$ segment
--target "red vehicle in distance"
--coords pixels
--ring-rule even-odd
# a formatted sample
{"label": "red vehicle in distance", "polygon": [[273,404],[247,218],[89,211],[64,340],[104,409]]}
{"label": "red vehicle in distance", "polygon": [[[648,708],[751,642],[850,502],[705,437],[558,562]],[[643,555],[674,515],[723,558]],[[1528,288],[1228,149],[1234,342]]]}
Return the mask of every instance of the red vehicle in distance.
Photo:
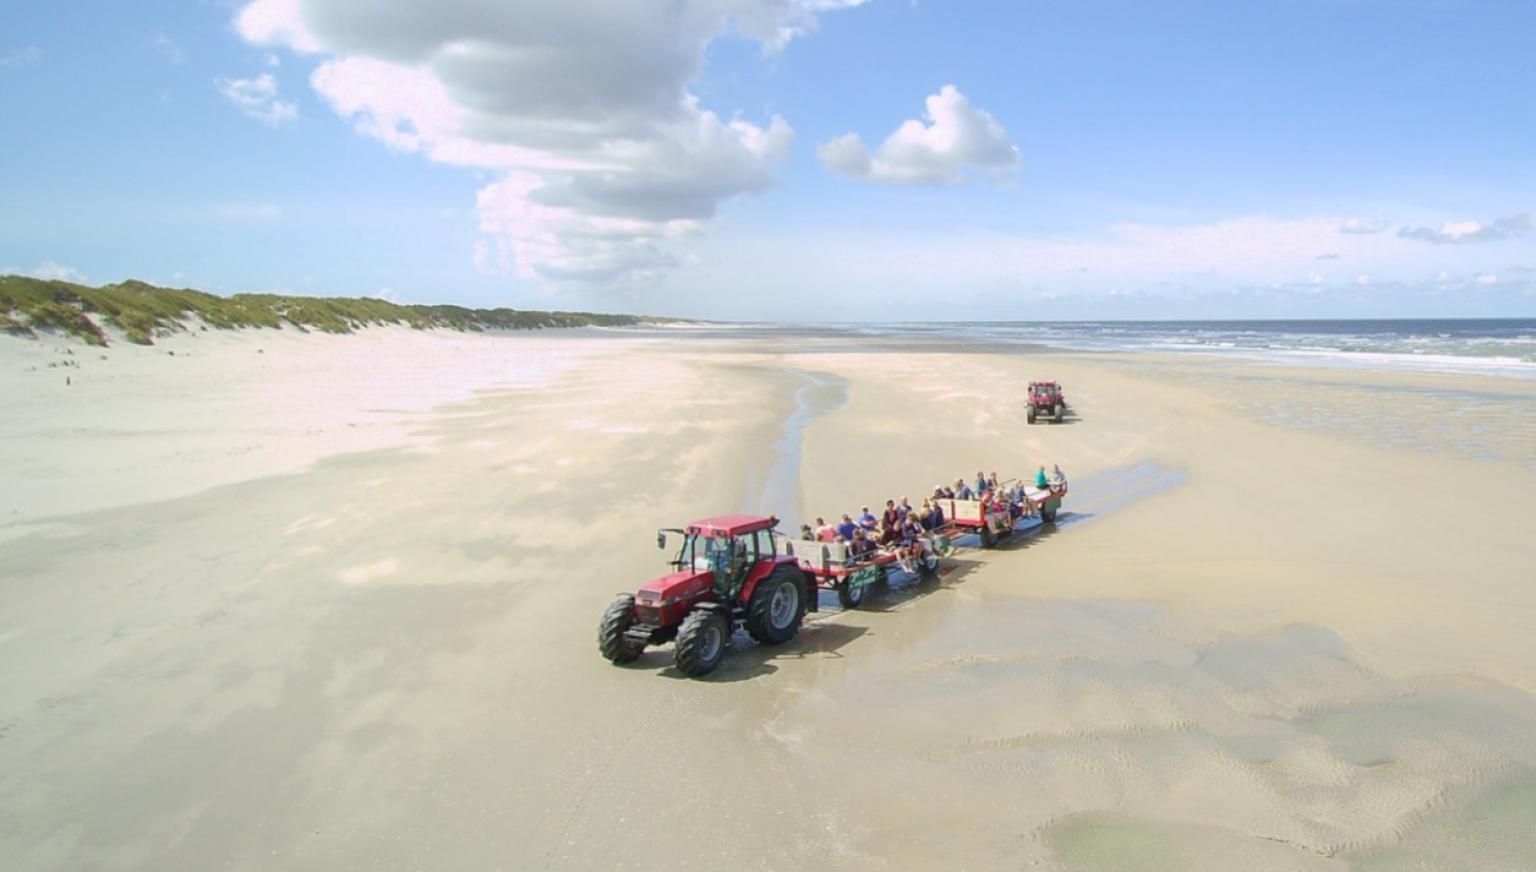
{"label": "red vehicle in distance", "polygon": [[1053,423],[1063,423],[1067,406],[1061,386],[1053,381],[1033,381],[1028,384],[1026,401],[1027,405],[1027,419],[1029,424],[1034,424],[1040,416]]}

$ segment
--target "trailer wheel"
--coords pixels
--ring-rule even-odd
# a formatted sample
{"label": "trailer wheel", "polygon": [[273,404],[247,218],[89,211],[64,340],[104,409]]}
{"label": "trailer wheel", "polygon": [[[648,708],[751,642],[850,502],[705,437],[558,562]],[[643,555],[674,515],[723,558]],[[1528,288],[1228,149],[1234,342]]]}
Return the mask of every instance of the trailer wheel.
{"label": "trailer wheel", "polygon": [[984,519],[978,533],[983,549],[989,549],[995,545],[996,538],[988,522]]}
{"label": "trailer wheel", "polygon": [[940,564],[940,557],[931,549],[927,549],[919,562],[919,570],[921,575],[926,576],[932,576],[936,574]]}
{"label": "trailer wheel", "polygon": [[626,638],[625,634],[634,623],[634,596],[627,594],[619,596],[605,611],[599,626],[598,643],[602,656],[614,664],[619,665],[632,662],[638,658],[645,647]]}
{"label": "trailer wheel", "polygon": [[836,592],[840,605],[846,610],[857,609],[861,604],[865,596],[867,585],[854,586],[846,578],[843,584],[838,587]]}
{"label": "trailer wheel", "polygon": [[675,648],[675,664],[680,671],[692,677],[700,677],[714,670],[722,660],[730,632],[729,625],[724,616],[713,609],[695,609],[686,615],[678,631]]}
{"label": "trailer wheel", "polygon": [[1058,403],[1054,406],[1053,413],[1053,418],[1055,423],[1062,423],[1064,419],[1064,413],[1065,409],[1063,404]]}
{"label": "trailer wheel", "polygon": [[747,611],[745,625],[752,638],[762,644],[780,644],[794,638],[797,634],[807,607],[805,593],[806,585],[803,573],[797,568],[781,565],[755,587]]}

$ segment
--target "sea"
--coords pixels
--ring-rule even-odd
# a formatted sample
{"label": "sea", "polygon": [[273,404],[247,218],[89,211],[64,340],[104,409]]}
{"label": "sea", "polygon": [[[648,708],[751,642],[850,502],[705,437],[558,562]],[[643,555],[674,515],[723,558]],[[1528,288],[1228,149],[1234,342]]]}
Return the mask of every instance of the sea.
{"label": "sea", "polygon": [[1452,372],[1536,378],[1536,318],[1500,319],[1267,320],[1201,321],[925,322],[777,324],[740,324],[733,327],[751,332],[789,332],[901,339],[950,340],[1071,350],[1214,354],[1286,364],[1434,372]]}

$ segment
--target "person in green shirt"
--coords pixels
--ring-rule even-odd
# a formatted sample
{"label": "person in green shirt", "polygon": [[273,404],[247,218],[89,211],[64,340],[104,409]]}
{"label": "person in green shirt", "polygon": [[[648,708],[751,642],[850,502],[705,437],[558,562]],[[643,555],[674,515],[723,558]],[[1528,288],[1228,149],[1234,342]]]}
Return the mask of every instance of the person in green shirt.
{"label": "person in green shirt", "polygon": [[1038,468],[1036,479],[1036,487],[1042,489],[1046,489],[1049,484],[1048,476],[1043,465]]}

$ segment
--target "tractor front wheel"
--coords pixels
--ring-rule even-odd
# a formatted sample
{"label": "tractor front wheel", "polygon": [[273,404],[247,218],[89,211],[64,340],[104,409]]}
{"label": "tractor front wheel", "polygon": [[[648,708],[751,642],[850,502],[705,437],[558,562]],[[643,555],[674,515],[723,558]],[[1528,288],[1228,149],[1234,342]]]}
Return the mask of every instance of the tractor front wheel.
{"label": "tractor front wheel", "polygon": [[1063,423],[1065,408],[1063,404],[1058,403],[1054,406],[1053,413],[1053,419],[1055,423]]}
{"label": "tractor front wheel", "polygon": [[731,629],[724,615],[713,609],[695,609],[686,615],[678,631],[675,646],[675,664],[680,671],[691,677],[703,676],[714,670],[722,660]]}
{"label": "tractor front wheel", "polygon": [[1027,423],[1032,424],[1036,423],[1037,412],[1035,407],[1031,404],[1027,411]]}
{"label": "tractor front wheel", "polygon": [[799,570],[789,566],[781,566],[756,585],[748,605],[745,626],[752,638],[761,644],[780,644],[794,638],[797,634],[807,607],[805,593],[804,574]]}
{"label": "tractor front wheel", "polygon": [[634,596],[627,594],[619,596],[605,611],[599,626],[598,641],[600,652],[604,658],[617,665],[629,663],[637,659],[644,649],[644,645],[636,643],[626,638],[626,633],[634,623]]}
{"label": "tractor front wheel", "polygon": [[867,585],[854,586],[850,578],[844,580],[844,583],[837,588],[837,595],[840,605],[846,610],[857,609],[863,601]]}

